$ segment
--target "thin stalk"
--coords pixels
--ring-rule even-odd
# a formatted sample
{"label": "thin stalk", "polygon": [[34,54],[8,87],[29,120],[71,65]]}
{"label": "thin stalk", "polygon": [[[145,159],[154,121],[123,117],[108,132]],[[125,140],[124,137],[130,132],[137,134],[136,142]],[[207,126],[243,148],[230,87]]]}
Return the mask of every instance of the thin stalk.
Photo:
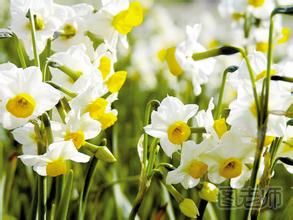
{"label": "thin stalk", "polygon": [[[145,126],[149,124],[151,113],[155,106],[160,104],[159,101],[155,100],[151,100],[147,105],[146,111],[145,114],[144,124]],[[144,138],[143,151],[143,164],[146,165],[147,158],[148,152],[148,136],[145,132],[144,134]]]}
{"label": "thin stalk", "polygon": [[81,192],[79,204],[78,219],[80,220],[84,219],[85,211],[86,204],[89,192],[94,178],[95,171],[97,170],[98,160],[96,157],[93,157],[88,168],[85,180],[82,192]]}
{"label": "thin stalk", "polygon": [[223,55],[232,55],[240,52],[245,61],[246,62],[252,86],[253,94],[256,106],[257,112],[259,115],[260,109],[259,101],[256,88],[255,75],[250,62],[244,49],[240,48],[241,47],[232,46],[226,45],[228,46],[225,46],[210,50],[203,52],[198,53],[194,53],[192,57],[195,61],[205,59],[212,57]]}
{"label": "thin stalk", "polygon": [[150,155],[146,170],[147,177],[150,177],[151,175],[152,170],[155,162],[157,152],[159,152],[156,149],[159,139],[155,138],[152,142],[150,148]]}
{"label": "thin stalk", "polygon": [[205,199],[200,199],[199,205],[198,208],[199,212],[199,216],[198,216],[197,220],[201,220],[203,219],[204,213],[208,204],[208,201],[204,200]]}
{"label": "thin stalk", "polygon": [[70,201],[72,193],[73,181],[73,170],[70,170],[68,175],[67,178],[66,183],[66,187],[63,193],[60,201],[60,205],[58,207],[56,214],[56,219],[65,220],[66,220],[69,206]]}
{"label": "thin stalk", "polygon": [[39,55],[37,50],[36,39],[36,31],[35,27],[36,15],[33,15],[29,9],[28,13],[28,17],[29,16],[31,32],[32,42],[34,57],[35,66],[40,66],[40,60]]}
{"label": "thin stalk", "polygon": [[71,91],[70,90],[59,85],[53,82],[49,81],[47,83],[54,87],[56,89],[62,92],[72,98],[76,97],[77,95],[75,92]]}
{"label": "thin stalk", "polygon": [[227,68],[226,68],[224,72],[223,73],[221,85],[220,90],[218,101],[217,108],[216,106],[215,113],[215,117],[213,118],[218,119],[219,119],[221,115],[222,109],[222,102],[224,94],[225,87],[226,83],[226,79],[229,72],[230,73],[235,71],[239,68],[236,66],[231,66]]}
{"label": "thin stalk", "polygon": [[36,176],[35,181],[33,188],[34,188],[33,190],[32,201],[31,208],[29,216],[28,220],[29,219],[36,219],[37,214],[38,196],[38,176],[37,178]]}
{"label": "thin stalk", "polygon": [[41,176],[38,176],[38,207],[38,219],[41,220],[45,220],[45,215],[46,211],[45,200],[46,195],[45,186],[45,177]]}
{"label": "thin stalk", "polygon": [[16,34],[14,37],[16,45],[17,52],[22,68],[26,68],[27,67],[25,57],[24,59],[23,48],[20,41],[17,37]]}
{"label": "thin stalk", "polygon": [[[250,191],[249,195],[251,196],[249,200],[248,208],[245,212],[244,217],[245,219],[249,219],[250,214],[251,216],[252,209],[256,194],[257,188],[257,176],[260,165],[266,135],[267,125],[268,111],[268,107],[270,87],[270,77],[272,61],[272,54],[273,32],[274,27],[273,20],[273,13],[270,18],[269,43],[267,66],[266,79],[262,82],[266,84],[265,85],[261,95],[261,103],[263,104],[262,109],[263,110],[260,114],[258,118],[259,118],[258,134],[258,142],[256,151],[255,156],[250,182]],[[254,213],[252,217],[250,218],[256,219],[258,215],[258,213]]]}
{"label": "thin stalk", "polygon": [[206,129],[203,127],[192,127],[190,128],[191,132],[192,133],[206,133]]}

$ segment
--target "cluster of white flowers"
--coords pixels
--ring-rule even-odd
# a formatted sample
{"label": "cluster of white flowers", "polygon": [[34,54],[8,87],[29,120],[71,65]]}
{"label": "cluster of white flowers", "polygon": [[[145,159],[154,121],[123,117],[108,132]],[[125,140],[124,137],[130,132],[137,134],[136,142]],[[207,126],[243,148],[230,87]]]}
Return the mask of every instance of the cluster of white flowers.
{"label": "cluster of white flowers", "polygon": [[[10,8],[11,14],[11,30],[25,50],[20,54],[25,62],[29,59],[37,59],[43,51],[47,51],[48,56],[41,61],[41,66],[28,66],[24,63],[21,69],[11,63],[0,64],[0,122],[4,128],[11,130],[16,141],[23,145],[23,155],[19,156],[25,165],[31,166],[40,175],[57,176],[66,173],[67,169],[66,160],[84,163],[89,161],[90,156],[80,152],[80,148],[88,144],[86,141],[96,137],[104,130],[112,126],[117,120],[118,111],[112,108],[112,103],[117,99],[118,93],[126,79],[127,71],[115,71],[114,65],[117,60],[117,48],[120,43],[127,48],[127,35],[135,27],[141,24],[143,20],[143,9],[140,3],[136,1],[120,0],[103,0],[101,8],[97,10],[87,4],[79,4],[71,6],[59,5],[50,0],[12,0]],[[22,55],[27,54],[27,59]]]}

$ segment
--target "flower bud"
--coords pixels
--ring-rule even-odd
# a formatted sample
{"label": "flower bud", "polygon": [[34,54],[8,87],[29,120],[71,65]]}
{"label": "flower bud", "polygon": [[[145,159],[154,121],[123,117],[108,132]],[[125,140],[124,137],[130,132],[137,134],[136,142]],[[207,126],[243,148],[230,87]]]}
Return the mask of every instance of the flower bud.
{"label": "flower bud", "polygon": [[187,199],[185,198],[179,205],[180,211],[186,216],[192,218],[196,218],[199,214],[198,208],[197,207],[193,200],[187,198]]}
{"label": "flower bud", "polygon": [[117,161],[113,154],[110,151],[107,147],[103,146],[99,146],[96,151],[95,156],[96,158],[106,162],[112,163]]}
{"label": "flower bud", "polygon": [[203,185],[203,187],[199,193],[199,196],[203,199],[209,202],[215,202],[217,201],[219,189],[213,184],[208,182],[204,182]]}

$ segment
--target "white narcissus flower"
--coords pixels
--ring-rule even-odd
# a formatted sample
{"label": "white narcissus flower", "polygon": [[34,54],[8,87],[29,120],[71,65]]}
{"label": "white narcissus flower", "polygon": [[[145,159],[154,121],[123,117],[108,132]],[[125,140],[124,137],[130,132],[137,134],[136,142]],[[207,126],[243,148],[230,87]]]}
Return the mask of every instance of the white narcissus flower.
{"label": "white narcissus flower", "polygon": [[186,26],[186,37],[184,41],[179,44],[176,48],[170,48],[167,50],[165,58],[167,62],[170,71],[173,75],[178,76],[184,74],[192,80],[193,88],[195,96],[201,94],[201,85],[207,82],[209,78],[213,72],[215,63],[215,59],[212,58],[196,61],[192,58],[193,54],[198,52],[202,52],[206,50],[198,41],[199,34],[201,29],[201,25],[196,24],[193,26]]}
{"label": "white narcissus flower", "polygon": [[208,166],[205,162],[204,156],[207,151],[211,149],[211,144],[209,140],[205,140],[201,144],[197,144],[193,141],[188,141],[183,144],[181,154],[181,161],[179,167],[172,171],[168,172],[166,179],[166,184],[176,184],[181,183],[185,189],[192,188],[197,185],[202,177],[206,174],[208,170]]}
{"label": "white narcissus flower", "polygon": [[151,117],[151,124],[146,126],[144,129],[146,133],[153,137],[159,138],[161,146],[163,150],[167,155],[167,156],[171,157],[174,152],[180,149],[182,144],[187,141],[191,133],[191,130],[188,124],[188,120],[193,117],[196,113],[198,109],[198,105],[192,104],[184,105],[180,100],[171,96],[167,96],[161,103],[157,110],[152,112]]}
{"label": "white narcissus flower", "polygon": [[38,53],[41,53],[44,49],[46,45],[48,39],[53,37],[54,32],[58,30],[63,21],[67,16],[66,12],[62,6],[56,4],[51,0],[12,0],[10,5],[11,17],[11,30],[21,39],[28,54],[30,58],[33,58],[33,52],[30,21],[27,15],[29,8],[32,14],[32,15],[36,15],[35,27],[36,31],[36,44]]}
{"label": "white narcissus flower", "polygon": [[57,52],[62,51],[69,49],[72,45],[84,44],[86,47],[88,55],[92,56],[94,53],[93,45],[89,38],[86,36],[86,32],[88,29],[86,19],[93,13],[94,9],[91,5],[85,4],[81,3],[83,4],[79,4],[71,6],[63,6],[66,11],[68,15],[66,19],[62,24],[59,30],[59,35],[52,43],[52,49]]}
{"label": "white narcissus flower", "polygon": [[[227,119],[227,121],[231,126],[240,130],[246,135],[256,140],[257,136],[257,111],[253,95],[250,87],[240,84],[238,90],[237,99],[230,104],[230,113]],[[269,108],[269,112],[268,125],[267,130],[266,145],[269,145],[273,139],[273,137],[282,137],[286,129],[286,125],[287,119],[285,116],[274,114],[274,112],[287,111],[292,102],[292,97],[291,93],[284,88],[282,88],[278,82],[272,81],[270,85]],[[260,90],[260,84],[257,90]]]}
{"label": "white narcissus flower", "polygon": [[65,141],[63,142],[59,142],[51,144],[48,148],[47,152],[42,155],[23,155],[19,156],[23,163],[28,166],[32,166],[37,173],[42,176],[49,176],[53,177],[65,174],[67,171],[67,166],[66,161],[69,160],[80,163],[85,163],[90,160],[90,156],[86,155],[82,153],[79,153],[74,145],[71,141]]}
{"label": "white narcissus flower", "polygon": [[[81,114],[80,111],[71,110],[68,114],[65,119],[65,124],[59,124],[60,128],[59,130],[55,132],[53,131],[54,136],[58,137],[66,141],[71,140],[74,144],[77,149],[81,148],[85,143],[85,141],[91,139],[95,137],[100,133],[101,129],[101,124],[97,121],[91,118],[89,114],[90,113]],[[54,124],[58,124],[56,121]]]}
{"label": "white narcissus flower", "polygon": [[71,108],[81,112],[83,114],[88,112],[91,118],[97,120],[101,123],[102,129],[105,129],[113,125],[117,120],[118,111],[114,109],[111,108],[111,104],[116,100],[117,100],[117,93],[109,95],[107,98],[103,97],[107,92],[107,88],[103,88],[103,85],[95,85],[93,86],[88,88],[87,90],[71,100],[70,103]]}
{"label": "white narcissus flower", "polygon": [[101,74],[97,68],[92,64],[90,59],[86,53],[86,49],[84,45],[80,45],[72,46],[68,50],[64,52],[60,52],[56,53],[49,58],[49,62],[53,62],[57,64],[57,66],[63,66],[67,69],[63,70],[53,67],[49,67],[52,75],[52,81],[59,85],[60,85],[72,91],[80,93],[84,91],[93,84],[97,83],[102,80]]}
{"label": "white narcissus flower", "polygon": [[236,1],[230,0],[222,0],[219,6],[219,12],[224,16],[230,15],[232,19],[239,19],[239,17],[243,16],[246,12],[250,12],[251,14],[257,18],[262,19],[268,19],[272,10],[275,8],[275,4],[274,0],[240,0]]}
{"label": "white narcissus flower", "polygon": [[113,50],[117,45],[119,39],[125,47],[128,47],[127,34],[132,31],[133,28],[140,25],[143,20],[143,9],[141,4],[137,1],[131,2],[130,4],[128,0],[103,0],[102,3],[103,4],[102,8],[89,19],[89,26],[90,30],[98,36],[105,40],[105,43],[109,45]]}
{"label": "white narcissus flower", "polygon": [[[28,123],[23,126],[15,129],[12,132],[14,139],[19,143],[23,145],[22,150],[23,150],[23,154],[28,155],[38,155],[37,138],[34,127],[34,125],[30,123]],[[53,134],[60,131],[62,128],[62,126],[58,123],[54,123],[52,120],[51,123],[51,127]],[[58,140],[58,137],[54,135],[54,141]]]}
{"label": "white narcissus flower", "polygon": [[195,119],[195,124],[193,124],[197,127],[204,127],[206,131],[207,132],[203,134],[203,137],[207,138],[212,137],[217,141],[228,131],[228,127],[224,118],[222,118],[214,120],[213,116],[212,111],[214,108],[213,98],[212,97],[209,103],[208,108],[205,112],[205,110],[201,110],[196,114]]}
{"label": "white narcissus flower", "polygon": [[7,82],[4,82],[0,88],[0,98],[1,102],[0,115],[0,120],[4,128],[9,129],[13,129],[20,126],[25,124],[31,119],[33,119],[39,116],[45,112],[53,108],[58,102],[61,97],[60,92],[51,86],[46,83],[42,83],[42,74],[38,67],[30,67],[25,69],[18,68],[16,71],[14,69],[11,73],[14,80],[7,80]]}
{"label": "white narcissus flower", "polygon": [[[281,144],[278,149],[277,156],[278,157],[283,157],[293,159],[293,126],[287,126],[287,128],[283,139]],[[284,166],[287,170],[289,172],[292,174],[293,174],[293,167],[289,165],[283,163]]]}
{"label": "white narcissus flower", "polygon": [[247,141],[242,138],[240,133],[230,130],[224,134],[220,141],[213,149],[206,158],[205,162],[208,164],[208,176],[210,181],[216,184],[222,183],[225,179],[231,179],[231,187],[236,188],[241,188],[250,177],[250,171],[247,165],[253,163],[253,158],[256,147],[254,143]]}

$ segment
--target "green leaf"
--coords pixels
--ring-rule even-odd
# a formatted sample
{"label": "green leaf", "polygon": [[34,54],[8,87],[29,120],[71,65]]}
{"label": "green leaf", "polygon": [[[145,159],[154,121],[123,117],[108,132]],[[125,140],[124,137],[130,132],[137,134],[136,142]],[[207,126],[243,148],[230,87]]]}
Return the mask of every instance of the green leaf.
{"label": "green leaf", "polygon": [[72,193],[73,179],[73,170],[70,170],[68,175],[67,178],[66,182],[66,186],[64,190],[59,204],[60,204],[57,210],[56,214],[55,219],[66,220],[67,218],[67,214],[70,201]]}

